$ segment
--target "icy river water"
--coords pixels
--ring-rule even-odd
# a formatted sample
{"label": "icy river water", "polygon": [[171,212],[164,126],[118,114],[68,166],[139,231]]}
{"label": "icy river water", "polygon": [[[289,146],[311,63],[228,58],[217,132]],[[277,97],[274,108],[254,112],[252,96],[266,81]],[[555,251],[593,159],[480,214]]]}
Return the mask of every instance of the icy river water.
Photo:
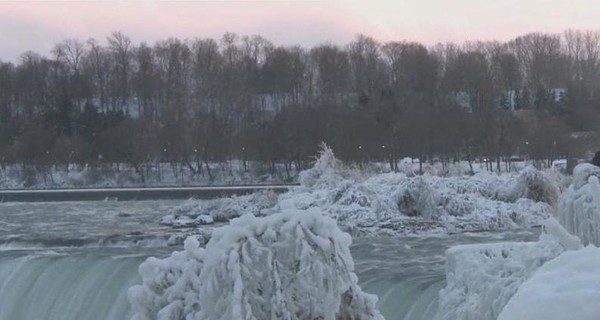
{"label": "icy river water", "polygon": [[[0,320],[50,319],[63,320],[128,319],[131,315],[126,289],[140,282],[137,270],[140,263],[150,256],[165,257],[181,247],[167,245],[166,239],[174,232],[170,227],[160,226],[158,220],[181,201],[103,201],[96,202],[0,203]],[[375,294],[379,297],[379,308],[386,319],[431,319],[437,308],[438,292],[445,284],[445,250],[453,245],[505,241],[535,241],[539,233],[536,229],[506,232],[488,232],[412,237],[381,237],[355,238],[351,249],[359,282],[364,291]]]}

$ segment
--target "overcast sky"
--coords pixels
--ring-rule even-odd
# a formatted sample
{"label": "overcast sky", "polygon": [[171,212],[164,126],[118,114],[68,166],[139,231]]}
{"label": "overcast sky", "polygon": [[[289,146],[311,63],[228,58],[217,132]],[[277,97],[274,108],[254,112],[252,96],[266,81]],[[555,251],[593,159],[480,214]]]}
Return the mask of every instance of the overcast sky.
{"label": "overcast sky", "polygon": [[568,29],[597,29],[600,25],[600,1],[596,0],[337,0],[282,0],[196,0],[174,1],[139,0],[89,1],[80,0],[50,1],[0,0],[0,60],[13,61],[23,52],[31,50],[47,55],[55,43],[68,38],[86,39],[92,37],[102,40],[113,31],[120,31],[132,38],[136,43],[142,41],[152,42],[172,36],[181,38],[206,37],[219,38],[227,31],[243,34],[261,34],[276,44],[309,46],[326,41],[341,44],[348,43],[358,32],[383,40],[414,40],[429,44],[440,42],[462,42],[466,40],[508,40],[516,36],[535,31],[558,32]]}

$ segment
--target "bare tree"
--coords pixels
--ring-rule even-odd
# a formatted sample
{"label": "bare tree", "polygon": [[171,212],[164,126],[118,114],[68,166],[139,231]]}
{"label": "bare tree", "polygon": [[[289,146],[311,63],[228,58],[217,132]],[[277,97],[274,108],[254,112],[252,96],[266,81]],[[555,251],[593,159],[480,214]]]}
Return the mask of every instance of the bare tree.
{"label": "bare tree", "polygon": [[135,61],[137,68],[132,80],[133,88],[137,98],[138,108],[138,116],[155,121],[158,119],[158,111],[156,107],[159,104],[157,95],[158,89],[158,83],[159,79],[156,73],[155,56],[153,50],[143,42],[135,51]]}
{"label": "bare tree", "polygon": [[96,102],[102,110],[106,112],[108,108],[109,92],[108,86],[112,60],[109,56],[109,52],[98,43],[95,39],[91,38],[87,42],[88,51],[83,60],[83,63],[86,73],[90,74],[93,90],[95,94],[93,98],[97,100]]}
{"label": "bare tree", "polygon": [[584,34],[584,51],[585,53],[582,70],[582,76],[581,80],[589,85],[589,90],[593,92],[600,84],[600,32],[596,31],[586,31]]}
{"label": "bare tree", "polygon": [[534,88],[541,85],[545,88],[554,88],[563,86],[564,82],[562,66],[564,65],[561,54],[561,49],[560,36],[553,34],[532,33],[517,38],[510,43],[521,65],[524,69],[530,87]]}
{"label": "bare tree", "polygon": [[347,53],[334,45],[329,44],[325,44],[313,48],[310,53],[312,61],[316,70],[317,88],[319,88],[319,94],[322,100],[331,103],[339,102],[343,95],[348,93],[350,88],[350,83],[349,79],[350,71],[350,67]]}
{"label": "bare tree", "polygon": [[349,60],[352,72],[352,77],[353,91],[359,93],[363,99],[367,99],[372,98],[375,93],[385,86],[385,77],[383,74],[383,63],[381,59],[380,44],[373,38],[362,35],[357,35],[355,40],[348,45],[348,52]]}
{"label": "bare tree", "polygon": [[130,90],[129,86],[131,74],[131,62],[133,50],[131,39],[120,32],[114,32],[107,39],[109,45],[109,49],[113,56],[115,62],[114,65],[112,86],[111,87],[117,100],[113,100],[113,106],[121,110],[128,105],[130,94]]}
{"label": "bare tree", "polygon": [[198,39],[193,42],[191,46],[193,57],[192,61],[193,65],[192,76],[194,82],[192,91],[194,96],[196,108],[196,112],[202,112],[207,113],[216,112],[217,96],[219,81],[219,76],[223,62],[223,59],[219,51],[219,47],[216,41],[212,39]]}
{"label": "bare tree", "polygon": [[303,80],[306,66],[302,58],[303,51],[296,47],[292,48],[278,47],[268,53],[264,64],[262,68],[262,75],[264,92],[275,98],[277,107],[284,107],[290,104],[298,104],[303,86]]}

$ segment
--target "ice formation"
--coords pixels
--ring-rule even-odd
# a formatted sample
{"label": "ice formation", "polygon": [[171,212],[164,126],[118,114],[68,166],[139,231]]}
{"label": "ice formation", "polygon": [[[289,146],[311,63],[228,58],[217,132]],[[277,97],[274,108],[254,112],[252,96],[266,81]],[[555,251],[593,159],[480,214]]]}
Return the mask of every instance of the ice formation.
{"label": "ice formation", "polygon": [[[562,195],[557,211],[557,218],[550,218],[543,222],[543,232],[538,242],[528,243],[512,243],[460,246],[447,250],[447,287],[440,292],[440,304],[437,319],[497,319],[501,320],[524,319],[562,319],[585,320],[597,319],[600,314],[600,251],[596,246],[600,241],[600,168],[587,164],[580,164],[575,169],[572,185]],[[522,181],[542,181],[533,173],[524,173]],[[541,190],[544,188],[529,188],[533,190]],[[538,192],[542,195],[552,193]],[[516,188],[504,188],[512,191]]]}
{"label": "ice formation", "polygon": [[[553,213],[552,205],[557,197],[558,188],[554,180],[543,173],[530,168],[527,173],[517,175],[481,173],[471,176],[443,177],[427,175],[410,177],[400,173],[389,173],[367,176],[345,169],[334,158],[329,150],[322,155],[314,169],[310,169],[306,175],[311,177],[310,184],[301,186],[279,196],[277,207],[303,208],[318,207],[337,220],[342,228],[361,234],[368,234],[374,231],[392,232],[396,234],[408,234],[426,232],[454,232],[468,230],[488,230],[527,227],[538,225]],[[499,189],[507,185],[511,186],[511,201],[498,199]],[[545,190],[539,198],[534,190]],[[305,183],[306,179],[300,179],[301,183]]]}
{"label": "ice formation", "polygon": [[521,285],[516,293],[504,308],[499,316],[498,320],[531,319],[558,320],[570,319],[575,320],[597,320],[600,316],[600,249],[592,245],[580,250],[566,252],[553,260],[548,262],[539,268],[530,279]]}
{"label": "ice formation", "polygon": [[203,265],[205,254],[198,241],[195,237],[189,236],[184,243],[184,250],[173,252],[169,258],[161,259],[150,257],[140,265],[139,270],[142,280],[142,284],[131,287],[128,292],[129,301],[135,314],[131,320],[146,320],[155,319],[159,320],[184,319],[198,319],[200,306],[198,289],[201,284],[199,275]]}
{"label": "ice formation", "polygon": [[244,214],[252,214],[256,216],[264,215],[270,213],[269,209],[273,208],[277,202],[278,195],[272,191],[262,191],[248,195],[236,196],[203,201],[189,200],[183,204],[170,210],[170,213],[161,219],[162,224],[178,227],[190,227],[211,224],[215,222],[225,222]]}
{"label": "ice formation", "polygon": [[[563,247],[569,250],[543,265],[526,281],[522,284],[503,309],[498,318],[499,320],[522,319],[542,319],[549,320],[560,319],[587,320],[598,319],[600,312],[600,249],[594,246],[600,245],[600,168],[590,164],[581,164],[575,167],[572,184],[562,195],[557,212],[557,220],[551,219],[544,225],[547,234],[561,243]],[[588,246],[582,249],[582,243]]]}
{"label": "ice formation", "polygon": [[555,241],[562,245],[565,250],[577,250],[582,248],[581,239],[569,233],[556,219],[552,217],[544,221],[543,226],[543,231],[540,236],[540,240],[544,241],[546,240]]}
{"label": "ice formation", "polygon": [[325,144],[321,144],[321,150],[313,167],[307,170],[300,172],[298,178],[298,182],[303,186],[309,188],[322,188],[333,187],[338,183],[340,176],[342,164],[335,156],[333,150]]}
{"label": "ice formation", "polygon": [[555,207],[558,203],[560,195],[560,189],[555,181],[551,181],[550,177],[530,166],[528,166],[520,172],[517,178],[507,181],[504,185],[499,188],[497,196],[500,200],[514,202],[522,198],[526,198],[547,203]]}
{"label": "ice formation", "polygon": [[590,244],[600,246],[600,184],[599,180],[600,174],[600,168],[590,164],[579,164],[574,170],[572,185],[564,192],[557,210],[557,216],[560,224],[564,226],[568,232],[579,237],[585,245]]}
{"label": "ice formation", "polygon": [[540,225],[542,221],[552,215],[559,190],[557,178],[530,167],[519,173],[513,174],[479,173],[472,175],[441,177],[426,174],[422,176],[408,176],[402,173],[367,174],[346,168],[334,155],[331,149],[324,146],[314,166],[298,175],[301,185],[284,194],[267,194],[223,199],[211,202],[191,202],[183,206],[164,219],[163,223],[180,226],[196,226],[205,222],[197,220],[202,215],[211,215],[216,222],[221,217],[235,217],[250,212],[256,215],[268,215],[281,209],[299,209],[318,208],[337,221],[341,228],[356,235],[379,234],[411,234],[457,232],[468,230],[492,230],[518,228]]}
{"label": "ice formation", "polygon": [[284,194],[266,193],[201,202],[191,201],[176,209],[163,219],[162,223],[179,227],[193,227],[211,222],[203,216],[211,215],[212,221],[224,221],[248,213],[256,215],[268,215],[283,209],[300,209],[317,208],[336,220],[342,229],[356,235],[381,234],[392,234],[396,235],[524,228],[539,225],[553,213],[559,191],[557,178],[529,167],[522,172],[514,174],[479,173],[469,176],[440,177],[426,174],[422,176],[408,176],[403,173],[368,174],[347,168],[337,159],[330,148],[325,145],[313,167],[300,173],[299,178],[301,185]]}
{"label": "ice formation", "polygon": [[184,250],[164,259],[150,258],[139,267],[143,284],[131,288],[129,294],[135,320],[156,319],[307,319],[370,319],[383,320],[376,307],[376,297],[362,292],[354,271],[354,265],[349,249],[351,237],[339,229],[334,220],[323,216],[318,210],[299,211],[290,210],[259,219],[249,214],[234,220],[228,226],[216,229],[205,250],[199,248],[196,238],[187,238]]}
{"label": "ice formation", "polygon": [[[475,319],[482,320],[496,320],[502,309],[524,281],[528,279],[535,270],[546,262],[558,256],[564,249],[557,241],[541,241],[539,242],[480,244],[456,246],[447,251],[446,275],[447,286],[439,292],[439,308],[435,320]],[[533,319],[531,318],[512,318],[516,319]]]}

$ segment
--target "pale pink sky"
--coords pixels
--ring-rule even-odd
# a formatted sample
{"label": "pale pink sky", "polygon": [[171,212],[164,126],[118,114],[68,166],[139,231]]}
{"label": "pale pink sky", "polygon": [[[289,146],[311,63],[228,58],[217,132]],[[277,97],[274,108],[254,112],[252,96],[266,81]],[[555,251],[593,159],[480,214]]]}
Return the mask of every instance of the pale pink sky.
{"label": "pale pink sky", "polygon": [[277,44],[310,46],[327,41],[340,44],[346,44],[358,33],[370,35],[380,40],[414,40],[429,44],[440,42],[474,40],[508,40],[522,34],[535,31],[558,32],[568,29],[597,29],[600,25],[600,1],[596,0],[348,0],[294,0],[290,1],[272,0],[191,0],[177,1],[137,0],[87,1],[83,0],[53,1],[0,0],[0,60],[13,61],[23,52],[31,50],[47,55],[56,42],[69,38],[85,39],[93,37],[103,41],[111,31],[120,31],[129,36],[136,42],[143,41],[151,42],[172,36],[181,38],[206,37],[219,38],[227,31],[243,34],[260,34]]}

